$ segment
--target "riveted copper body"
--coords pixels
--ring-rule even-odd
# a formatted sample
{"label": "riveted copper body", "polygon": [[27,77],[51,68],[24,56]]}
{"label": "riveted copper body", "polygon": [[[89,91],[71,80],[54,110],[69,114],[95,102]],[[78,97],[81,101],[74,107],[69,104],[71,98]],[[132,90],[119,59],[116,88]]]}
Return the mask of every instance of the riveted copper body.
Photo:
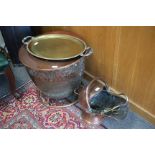
{"label": "riveted copper body", "polygon": [[24,47],[21,47],[20,51],[19,52],[19,58],[21,62],[25,65],[28,72],[31,78],[37,87],[41,92],[49,97],[57,99],[63,98],[67,97],[73,93],[74,89],[77,89],[80,85],[84,70],[84,59],[83,57],[74,59],[75,60],[64,61],[60,62],[50,61],[39,59],[29,54]]}

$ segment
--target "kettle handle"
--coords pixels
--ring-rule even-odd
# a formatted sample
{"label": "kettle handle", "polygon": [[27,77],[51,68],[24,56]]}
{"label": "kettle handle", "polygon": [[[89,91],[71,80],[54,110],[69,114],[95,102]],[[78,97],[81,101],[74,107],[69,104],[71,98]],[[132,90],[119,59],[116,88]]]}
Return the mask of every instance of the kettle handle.
{"label": "kettle handle", "polygon": [[[86,103],[88,108],[91,109],[89,102],[89,94],[91,87],[94,83],[95,81],[99,81],[101,79],[99,78],[95,78],[87,85],[89,86],[87,86],[85,91],[86,95],[85,98],[86,96]],[[109,87],[107,83],[104,81],[101,82],[104,84],[103,88],[104,86],[106,90],[109,91]]]}

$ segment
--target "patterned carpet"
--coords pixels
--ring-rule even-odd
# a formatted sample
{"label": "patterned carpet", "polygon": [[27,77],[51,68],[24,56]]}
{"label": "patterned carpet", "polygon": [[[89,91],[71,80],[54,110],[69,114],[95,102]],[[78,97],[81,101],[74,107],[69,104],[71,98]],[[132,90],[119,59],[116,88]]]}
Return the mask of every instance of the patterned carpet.
{"label": "patterned carpet", "polygon": [[18,88],[17,91],[20,95],[20,97],[17,101],[14,97],[10,95],[5,97],[0,100],[0,128],[9,129],[38,129],[36,128],[45,129],[93,129],[104,128],[103,126],[99,126],[91,125],[82,120],[81,116],[81,112],[80,108],[77,107],[79,106],[72,106],[64,108],[53,108],[50,106],[42,104],[39,98],[38,97],[36,88],[32,81],[30,81]]}

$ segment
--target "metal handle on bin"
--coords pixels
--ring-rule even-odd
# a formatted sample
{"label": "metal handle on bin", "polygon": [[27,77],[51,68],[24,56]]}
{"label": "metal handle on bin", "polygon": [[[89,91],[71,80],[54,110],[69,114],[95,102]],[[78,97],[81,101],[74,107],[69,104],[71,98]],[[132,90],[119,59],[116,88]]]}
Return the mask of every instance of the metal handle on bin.
{"label": "metal handle on bin", "polygon": [[22,42],[25,46],[26,45],[30,42],[29,41],[34,37],[30,36],[26,36],[28,37],[24,37],[22,40]]}
{"label": "metal handle on bin", "polygon": [[123,96],[126,101],[125,103],[128,103],[128,97],[123,93],[118,94],[116,95]]}
{"label": "metal handle on bin", "polygon": [[79,55],[81,56],[85,56],[83,57],[91,55],[93,53],[93,49],[91,47],[87,47],[85,51],[84,52]]}

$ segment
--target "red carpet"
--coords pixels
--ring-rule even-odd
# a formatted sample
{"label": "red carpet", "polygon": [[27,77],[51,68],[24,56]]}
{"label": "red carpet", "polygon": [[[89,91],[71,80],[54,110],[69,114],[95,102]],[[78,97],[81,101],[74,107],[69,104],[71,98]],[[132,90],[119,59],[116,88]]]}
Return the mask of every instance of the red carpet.
{"label": "red carpet", "polygon": [[10,95],[0,100],[0,128],[17,129],[33,129],[38,128],[45,129],[72,129],[76,128],[83,129],[104,128],[103,126],[99,126],[91,125],[82,120],[81,115],[81,110],[76,106],[72,106],[65,108],[54,108],[42,104],[37,95],[36,87],[34,85],[31,81],[22,86],[17,90],[21,97],[17,100]]}

